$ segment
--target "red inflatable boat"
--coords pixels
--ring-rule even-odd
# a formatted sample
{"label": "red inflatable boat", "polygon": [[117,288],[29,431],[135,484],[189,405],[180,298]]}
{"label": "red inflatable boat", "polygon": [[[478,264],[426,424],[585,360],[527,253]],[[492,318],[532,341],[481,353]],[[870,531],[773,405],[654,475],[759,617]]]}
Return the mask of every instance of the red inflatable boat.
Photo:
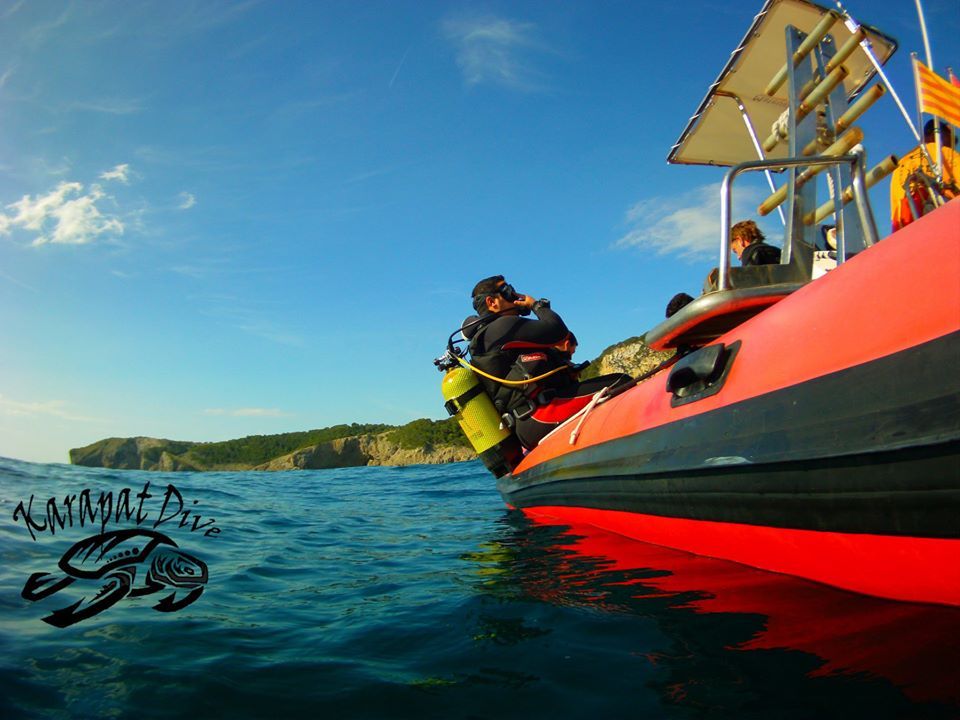
{"label": "red inflatable boat", "polygon": [[[645,336],[655,349],[679,348],[677,363],[648,379],[587,409],[556,430],[497,483],[505,502],[529,514],[591,525],[651,543],[798,576],[853,591],[900,600],[960,605],[960,199],[948,202],[887,238],[878,239],[866,189],[897,164],[894,157],[867,171],[854,118],[881,92],[867,87],[896,46],[892,39],[805,0],[772,0],[765,5],[670,154],[671,162],[730,166],[723,188],[718,290],[701,296]],[[779,266],[729,267],[730,198],[738,175],[754,171],[781,173],[780,189],[758,211],[784,210],[783,258]],[[838,226],[837,249],[819,247],[823,221]],[[757,132],[781,116],[784,128],[765,140]],[[822,180],[828,175],[845,193],[832,200]],[[836,267],[817,272],[821,259]]]}

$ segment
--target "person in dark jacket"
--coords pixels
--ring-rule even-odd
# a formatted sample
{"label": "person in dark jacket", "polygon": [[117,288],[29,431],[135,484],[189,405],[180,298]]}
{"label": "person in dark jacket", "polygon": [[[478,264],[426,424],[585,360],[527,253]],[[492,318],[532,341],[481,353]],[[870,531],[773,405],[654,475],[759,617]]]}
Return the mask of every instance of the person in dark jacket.
{"label": "person in dark jacket", "polygon": [[665,317],[670,318],[695,299],[687,293],[682,292],[674,295],[668,303],[665,310]]}
{"label": "person in dark jacket", "polygon": [[[730,246],[744,267],[780,263],[782,250],[765,242],[765,236],[754,221],[746,220],[737,223],[731,228]],[[712,292],[717,289],[719,270],[715,268],[710,271],[703,285],[703,293]]]}
{"label": "person in dark jacket", "polygon": [[[549,301],[520,294],[499,275],[479,281],[472,292],[474,309],[479,313],[464,322],[464,333],[470,342],[471,364],[490,377],[480,376],[481,382],[507,424],[513,427],[522,445],[528,449],[535,447],[544,436],[588,404],[593,395],[605,387],[614,387],[631,381],[630,375],[612,374],[579,381],[579,368],[570,363],[570,342],[572,335],[561,318],[550,306]],[[523,383],[532,378],[541,378],[534,382]],[[528,319],[531,311],[537,319]]]}
{"label": "person in dark jacket", "polygon": [[743,266],[774,264],[779,263],[781,259],[781,252],[779,248],[765,243],[765,236],[753,220],[745,220],[735,224],[731,230],[731,248],[741,262]]}

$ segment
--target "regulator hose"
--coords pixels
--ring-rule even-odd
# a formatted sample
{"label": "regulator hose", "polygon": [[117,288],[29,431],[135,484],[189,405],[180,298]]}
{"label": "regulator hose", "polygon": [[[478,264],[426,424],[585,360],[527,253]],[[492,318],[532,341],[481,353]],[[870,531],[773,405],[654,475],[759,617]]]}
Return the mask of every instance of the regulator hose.
{"label": "regulator hose", "polygon": [[506,386],[522,386],[534,383],[551,376],[561,371],[569,370],[570,366],[562,365],[539,376],[523,380],[512,381],[497,377],[487,373],[477,368],[458,355],[455,355],[456,360],[463,366],[486,378]]}

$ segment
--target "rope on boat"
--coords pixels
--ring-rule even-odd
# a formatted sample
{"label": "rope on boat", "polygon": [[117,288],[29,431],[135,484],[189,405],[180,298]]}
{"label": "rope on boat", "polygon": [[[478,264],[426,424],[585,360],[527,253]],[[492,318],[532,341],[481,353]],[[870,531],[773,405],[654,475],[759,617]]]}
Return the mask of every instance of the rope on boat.
{"label": "rope on boat", "polygon": [[576,426],[571,433],[569,441],[569,445],[575,445],[582,426],[588,416],[596,406],[604,401],[607,397],[611,388],[608,386],[595,393],[588,405],[580,411],[581,416]]}
{"label": "rope on boat", "polygon": [[[674,364],[683,356],[679,353],[675,353],[652,369],[632,379],[621,386],[613,385],[603,388],[595,394],[588,405],[567,419],[563,424],[564,425],[579,417],[577,425],[571,433],[569,441],[569,445],[575,445],[584,422],[595,407],[646,380]],[[552,431],[547,436],[560,430],[560,426]]]}

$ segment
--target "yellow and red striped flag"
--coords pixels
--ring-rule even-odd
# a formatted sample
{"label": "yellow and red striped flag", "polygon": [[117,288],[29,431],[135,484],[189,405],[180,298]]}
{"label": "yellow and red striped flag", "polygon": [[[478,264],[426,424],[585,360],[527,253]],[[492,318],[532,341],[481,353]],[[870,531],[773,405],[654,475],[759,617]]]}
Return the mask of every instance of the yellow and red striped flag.
{"label": "yellow and red striped flag", "polygon": [[951,125],[960,126],[960,88],[953,85],[929,69],[925,64],[914,58],[918,97],[921,112],[936,115]]}

